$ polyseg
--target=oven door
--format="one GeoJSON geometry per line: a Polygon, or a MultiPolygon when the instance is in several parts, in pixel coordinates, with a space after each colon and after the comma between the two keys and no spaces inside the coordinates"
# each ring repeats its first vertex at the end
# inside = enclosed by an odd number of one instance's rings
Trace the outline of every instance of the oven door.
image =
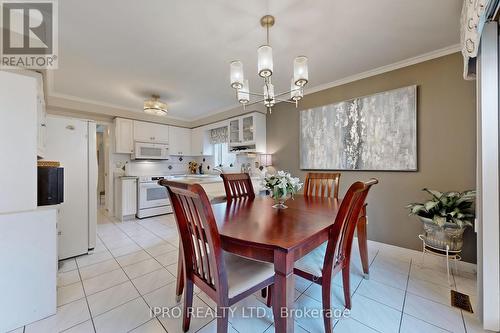
{"type": "Polygon", "coordinates": [[[170,202],[166,188],[157,184],[155,181],[150,183],[139,183],[138,208],[141,209],[152,208],[170,205],[170,202]]]}
{"type": "Polygon", "coordinates": [[[134,156],[133,154],[134,159],[152,159],[163,160],[168,159],[169,152],[168,145],[164,144],[145,143],[141,142],[135,142],[134,151],[134,156]]]}

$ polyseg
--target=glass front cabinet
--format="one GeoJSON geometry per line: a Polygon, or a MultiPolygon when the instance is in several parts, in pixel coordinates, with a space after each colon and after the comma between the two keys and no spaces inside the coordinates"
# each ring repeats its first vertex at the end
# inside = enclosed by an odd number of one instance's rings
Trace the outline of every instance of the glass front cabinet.
{"type": "Polygon", "coordinates": [[[229,147],[231,151],[265,152],[266,148],[266,115],[258,112],[254,112],[252,113],[235,118],[229,119],[229,147]]]}

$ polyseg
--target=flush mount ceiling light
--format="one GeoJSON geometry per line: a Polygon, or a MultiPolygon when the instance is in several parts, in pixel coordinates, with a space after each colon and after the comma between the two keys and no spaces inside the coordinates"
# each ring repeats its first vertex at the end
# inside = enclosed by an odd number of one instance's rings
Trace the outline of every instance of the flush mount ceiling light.
{"type": "Polygon", "coordinates": [[[167,110],[167,104],[159,100],[160,96],[158,95],[152,95],[150,99],[145,101],[144,104],[144,112],[150,114],[160,116],[166,116],[168,111],[167,110]]]}
{"type": "Polygon", "coordinates": [[[257,49],[258,63],[258,75],[264,79],[263,93],[256,93],[250,92],[248,80],[244,78],[243,63],[239,60],[232,61],[230,64],[230,77],[231,87],[236,90],[237,99],[244,107],[258,103],[263,103],[267,108],[270,113],[276,102],[284,102],[293,103],[298,107],[298,102],[303,96],[304,92],[303,90],[308,81],[308,59],[304,56],[299,56],[294,59],[294,67],[290,90],[280,93],[275,93],[274,86],[271,81],[271,77],[273,73],[273,67],[272,48],[269,44],[269,29],[275,24],[275,18],[270,15],[266,15],[261,18],[260,25],[266,29],[266,44],[261,46],[257,49]],[[260,98],[256,101],[250,102],[250,96],[256,96],[260,98]],[[290,99],[284,99],[279,97],[290,94],[290,99]]]}

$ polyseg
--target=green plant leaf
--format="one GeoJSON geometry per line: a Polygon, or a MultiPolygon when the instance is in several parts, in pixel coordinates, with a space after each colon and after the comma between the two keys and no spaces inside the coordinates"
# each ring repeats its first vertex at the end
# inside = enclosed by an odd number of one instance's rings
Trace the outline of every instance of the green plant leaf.
{"type": "Polygon", "coordinates": [[[424,206],[427,211],[429,211],[436,207],[437,205],[438,207],[439,202],[435,201],[429,201],[425,203],[424,206]]]}
{"type": "Polygon", "coordinates": [[[430,194],[435,198],[437,199],[435,200],[440,200],[440,199],[443,194],[443,193],[438,191],[427,189],[429,188],[425,188],[422,190],[430,194]]]}

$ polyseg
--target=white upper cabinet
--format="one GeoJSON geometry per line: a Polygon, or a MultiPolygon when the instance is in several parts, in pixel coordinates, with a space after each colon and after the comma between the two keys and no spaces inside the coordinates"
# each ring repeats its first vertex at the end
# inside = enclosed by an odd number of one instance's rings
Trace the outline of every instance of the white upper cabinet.
{"type": "Polygon", "coordinates": [[[231,151],[231,147],[246,147],[248,151],[252,151],[262,153],[266,152],[266,116],[261,113],[256,112],[238,117],[229,119],[229,145],[231,151]]]}
{"type": "Polygon", "coordinates": [[[37,135],[38,131],[37,122],[37,83],[34,77],[0,70],[0,151],[2,155],[2,161],[0,167],[0,214],[10,212],[16,212],[35,209],[37,205],[37,146],[38,142],[37,135]]]}
{"type": "Polygon", "coordinates": [[[191,153],[191,130],[187,128],[183,128],[174,126],[169,126],[169,154],[176,156],[183,156],[183,155],[187,156],[196,155],[196,153],[191,153]]]}
{"type": "Polygon", "coordinates": [[[41,158],[45,157],[47,130],[46,118],[47,116],[44,96],[43,87],[43,80],[41,76],[38,76],[37,79],[37,137],[38,141],[37,146],[37,156],[41,158]]]}
{"type": "Polygon", "coordinates": [[[191,130],[191,154],[194,156],[205,156],[213,154],[213,147],[209,140],[208,131],[207,127],[198,127],[191,130]]]}
{"type": "Polygon", "coordinates": [[[115,124],[115,153],[122,153],[129,154],[133,153],[134,145],[134,121],[129,119],[115,118],[114,122],[115,124]]]}
{"type": "Polygon", "coordinates": [[[169,143],[169,126],[160,124],[145,122],[138,121],[134,121],[134,141],[156,143],[169,143]]]}

